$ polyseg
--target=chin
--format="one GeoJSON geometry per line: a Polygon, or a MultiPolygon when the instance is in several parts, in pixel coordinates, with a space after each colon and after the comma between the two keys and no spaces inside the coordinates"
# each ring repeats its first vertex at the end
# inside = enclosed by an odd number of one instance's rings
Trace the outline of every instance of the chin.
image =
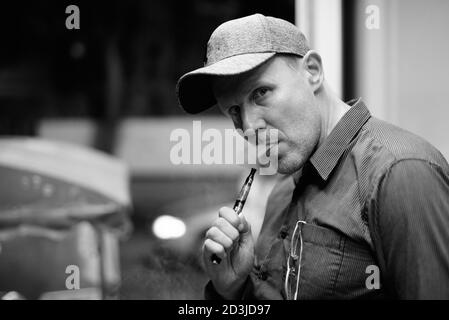
{"type": "Polygon", "coordinates": [[[296,171],[300,169],[296,169],[296,166],[293,166],[285,163],[281,161],[278,164],[278,173],[287,175],[290,174],[294,173],[296,171]]]}
{"type": "Polygon", "coordinates": [[[292,174],[298,170],[296,170],[290,167],[286,167],[280,166],[278,168],[278,173],[286,175],[288,175],[292,174]]]}
{"type": "Polygon", "coordinates": [[[289,159],[288,155],[283,157],[280,156],[278,159],[278,173],[284,174],[289,175],[287,174],[292,174],[300,169],[303,165],[305,161],[301,158],[297,159],[299,158],[296,157],[292,159],[289,159]]]}

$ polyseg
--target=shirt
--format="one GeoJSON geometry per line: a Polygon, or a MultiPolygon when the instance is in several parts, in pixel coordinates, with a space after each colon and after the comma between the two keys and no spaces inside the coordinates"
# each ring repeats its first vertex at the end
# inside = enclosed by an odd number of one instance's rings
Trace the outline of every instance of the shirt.
{"type": "MultiPolygon", "coordinates": [[[[449,165],[439,151],[423,139],[407,131],[372,117],[362,99],[347,102],[351,107],[345,114],[299,172],[285,177],[275,187],[268,200],[265,217],[255,249],[254,267],[246,282],[243,295],[243,299],[287,299],[286,289],[293,295],[297,290],[297,299],[350,299],[354,298],[449,299],[449,165]],[[291,259],[288,287],[286,288],[287,260],[290,254],[293,232],[297,259],[291,259]]],[[[210,281],[206,287],[206,298],[219,298],[210,281]]]]}

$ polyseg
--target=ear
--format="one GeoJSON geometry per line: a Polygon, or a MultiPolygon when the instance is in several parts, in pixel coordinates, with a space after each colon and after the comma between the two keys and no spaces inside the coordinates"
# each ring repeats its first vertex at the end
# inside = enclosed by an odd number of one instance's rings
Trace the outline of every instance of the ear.
{"type": "Polygon", "coordinates": [[[303,62],[303,67],[306,72],[307,81],[311,86],[314,93],[318,91],[322,86],[324,79],[324,75],[321,57],[315,50],[309,50],[302,60],[303,62]]]}

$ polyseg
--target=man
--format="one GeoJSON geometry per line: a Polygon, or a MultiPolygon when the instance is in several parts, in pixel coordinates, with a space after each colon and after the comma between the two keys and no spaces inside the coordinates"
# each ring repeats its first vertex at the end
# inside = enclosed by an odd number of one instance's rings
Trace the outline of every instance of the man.
{"type": "Polygon", "coordinates": [[[258,132],[268,129],[278,130],[278,172],[287,175],[275,188],[268,200],[266,214],[257,244],[252,240],[250,224],[230,208],[219,209],[219,217],[207,233],[203,248],[205,269],[211,280],[206,287],[206,297],[220,299],[293,299],[401,298],[406,299],[449,298],[449,165],[436,149],[419,137],[372,117],[361,98],[344,104],[331,90],[325,80],[321,59],[318,53],[310,49],[304,36],[295,26],[283,20],[257,14],[224,23],[215,30],[208,42],[206,65],[181,77],[177,89],[180,104],[188,113],[198,113],[215,104],[234,121],[236,128],[258,132]],[[220,264],[211,263],[213,253],[223,260],[220,264]]]}

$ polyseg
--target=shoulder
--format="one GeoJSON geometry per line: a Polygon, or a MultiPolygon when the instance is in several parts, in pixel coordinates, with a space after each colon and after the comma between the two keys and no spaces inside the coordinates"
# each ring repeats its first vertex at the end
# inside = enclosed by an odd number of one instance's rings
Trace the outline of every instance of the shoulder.
{"type": "MultiPolygon", "coordinates": [[[[386,122],[372,117],[363,127],[356,142],[351,150],[349,155],[354,163],[361,188],[361,193],[363,196],[363,200],[367,200],[376,195],[379,184],[394,167],[398,167],[411,172],[417,168],[427,167],[428,170],[422,169],[421,171],[431,175],[432,170],[441,170],[441,172],[449,172],[449,165],[441,153],[432,145],[424,139],[408,131],[386,122]]],[[[402,179],[409,179],[406,175],[402,179]]]]}
{"type": "Polygon", "coordinates": [[[449,168],[447,162],[439,151],[431,144],[423,138],[413,133],[389,123],[373,117],[364,125],[361,133],[361,137],[365,147],[372,151],[383,153],[392,163],[406,159],[417,159],[427,161],[443,167],[449,168]]]}

